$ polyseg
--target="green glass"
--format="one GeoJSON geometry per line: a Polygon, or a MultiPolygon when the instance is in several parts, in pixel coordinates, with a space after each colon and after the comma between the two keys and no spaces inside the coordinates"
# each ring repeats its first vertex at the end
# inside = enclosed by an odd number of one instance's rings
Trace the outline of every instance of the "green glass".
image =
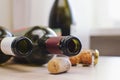
{"type": "Polygon", "coordinates": [[[70,35],[70,28],[72,23],[73,23],[72,19],[72,15],[71,10],[69,5],[68,0],[55,0],[55,1],[50,12],[49,19],[49,27],[56,31],[61,31],[61,32],[55,32],[59,34],[58,35],[61,33],[62,36],[65,36],[70,35]]]}

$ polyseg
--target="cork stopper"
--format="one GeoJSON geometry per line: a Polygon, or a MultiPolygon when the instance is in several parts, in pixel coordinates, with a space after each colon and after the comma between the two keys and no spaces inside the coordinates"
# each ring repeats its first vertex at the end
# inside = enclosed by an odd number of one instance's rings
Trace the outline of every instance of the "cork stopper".
{"type": "Polygon", "coordinates": [[[48,62],[48,71],[53,74],[57,74],[67,72],[69,69],[70,71],[71,63],[68,58],[64,57],[57,57],[52,59],[48,62]]]}
{"type": "Polygon", "coordinates": [[[78,64],[82,64],[84,66],[88,66],[94,64],[92,65],[96,65],[98,62],[99,55],[99,51],[97,49],[95,50],[91,50],[87,49],[89,50],[81,50],[81,52],[77,55],[70,57],[69,58],[72,65],[73,66],[77,65],[78,64]]]}

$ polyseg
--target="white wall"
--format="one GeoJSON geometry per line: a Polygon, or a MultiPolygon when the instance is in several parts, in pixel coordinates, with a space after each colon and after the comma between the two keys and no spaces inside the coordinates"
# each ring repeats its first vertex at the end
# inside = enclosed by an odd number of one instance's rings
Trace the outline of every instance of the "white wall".
{"type": "Polygon", "coordinates": [[[13,25],[14,29],[18,29],[23,27],[30,26],[30,22],[31,14],[30,16],[31,12],[30,13],[31,9],[31,0],[13,0],[13,25]]]}
{"type": "Polygon", "coordinates": [[[14,29],[18,29],[24,27],[32,26],[37,25],[42,25],[47,26],[48,24],[48,19],[50,10],[54,0],[12,0],[14,1],[13,4],[13,15],[14,15],[13,19],[14,29]]]}
{"type": "Polygon", "coordinates": [[[81,40],[83,47],[84,48],[89,48],[89,43],[90,37],[89,39],[90,33],[89,34],[90,30],[90,29],[93,25],[93,1],[91,0],[69,0],[71,5],[72,11],[74,16],[74,20],[76,24],[75,28],[76,26],[76,32],[72,33],[77,36],[79,36],[77,37],[81,40]]]}
{"type": "Polygon", "coordinates": [[[12,0],[0,0],[0,26],[3,26],[8,29],[11,30],[12,26],[12,16],[13,18],[12,13],[12,0]]]}
{"type": "Polygon", "coordinates": [[[55,0],[31,0],[31,18],[30,25],[42,25],[47,26],[48,24],[48,19],[50,10],[54,1],[55,0]]]}

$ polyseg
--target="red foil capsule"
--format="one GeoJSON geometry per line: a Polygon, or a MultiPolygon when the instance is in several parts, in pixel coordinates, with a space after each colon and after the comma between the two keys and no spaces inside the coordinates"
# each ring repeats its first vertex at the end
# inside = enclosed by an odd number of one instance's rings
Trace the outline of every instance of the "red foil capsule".
{"type": "Polygon", "coordinates": [[[52,37],[48,38],[45,42],[46,48],[47,49],[49,53],[58,54],[63,54],[69,56],[77,55],[80,51],[82,46],[81,43],[78,38],[71,36],[61,36],[57,37],[52,37]]]}
{"type": "Polygon", "coordinates": [[[50,37],[52,38],[47,39],[46,44],[46,48],[50,53],[57,54],[63,54],[63,53],[60,49],[60,44],[62,37],[50,37]]]}

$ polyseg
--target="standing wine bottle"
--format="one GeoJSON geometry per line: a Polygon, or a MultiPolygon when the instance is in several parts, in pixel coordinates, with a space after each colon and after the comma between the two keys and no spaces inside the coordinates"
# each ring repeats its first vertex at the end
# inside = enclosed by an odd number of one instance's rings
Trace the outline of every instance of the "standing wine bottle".
{"type": "Polygon", "coordinates": [[[70,35],[70,29],[72,22],[72,15],[68,1],[69,0],[55,0],[55,1],[52,7],[49,18],[49,27],[53,29],[53,31],[54,29],[57,34],[58,32],[58,36],[60,33],[60,35],[65,36],[70,35]]]}
{"type": "Polygon", "coordinates": [[[24,57],[29,55],[31,53],[32,49],[32,44],[31,40],[26,37],[16,37],[12,35],[14,34],[12,34],[8,31],[2,27],[0,27],[0,64],[7,62],[12,56],[24,57]]]}
{"type": "MultiPolygon", "coordinates": [[[[27,37],[33,41],[33,46],[34,44],[32,52],[29,56],[25,57],[25,58],[28,62],[29,63],[33,64],[42,65],[46,63],[51,59],[53,58],[54,54],[62,54],[67,56],[71,56],[76,55],[80,52],[81,48],[81,43],[79,39],[73,36],[56,36],[55,32],[53,31],[49,28],[44,28],[40,26],[35,26],[32,28],[27,32],[25,33],[27,34],[23,35],[27,37]]],[[[16,62],[17,60],[19,58],[16,58],[16,62]]],[[[20,62],[20,59],[19,60],[20,62]]]]}

